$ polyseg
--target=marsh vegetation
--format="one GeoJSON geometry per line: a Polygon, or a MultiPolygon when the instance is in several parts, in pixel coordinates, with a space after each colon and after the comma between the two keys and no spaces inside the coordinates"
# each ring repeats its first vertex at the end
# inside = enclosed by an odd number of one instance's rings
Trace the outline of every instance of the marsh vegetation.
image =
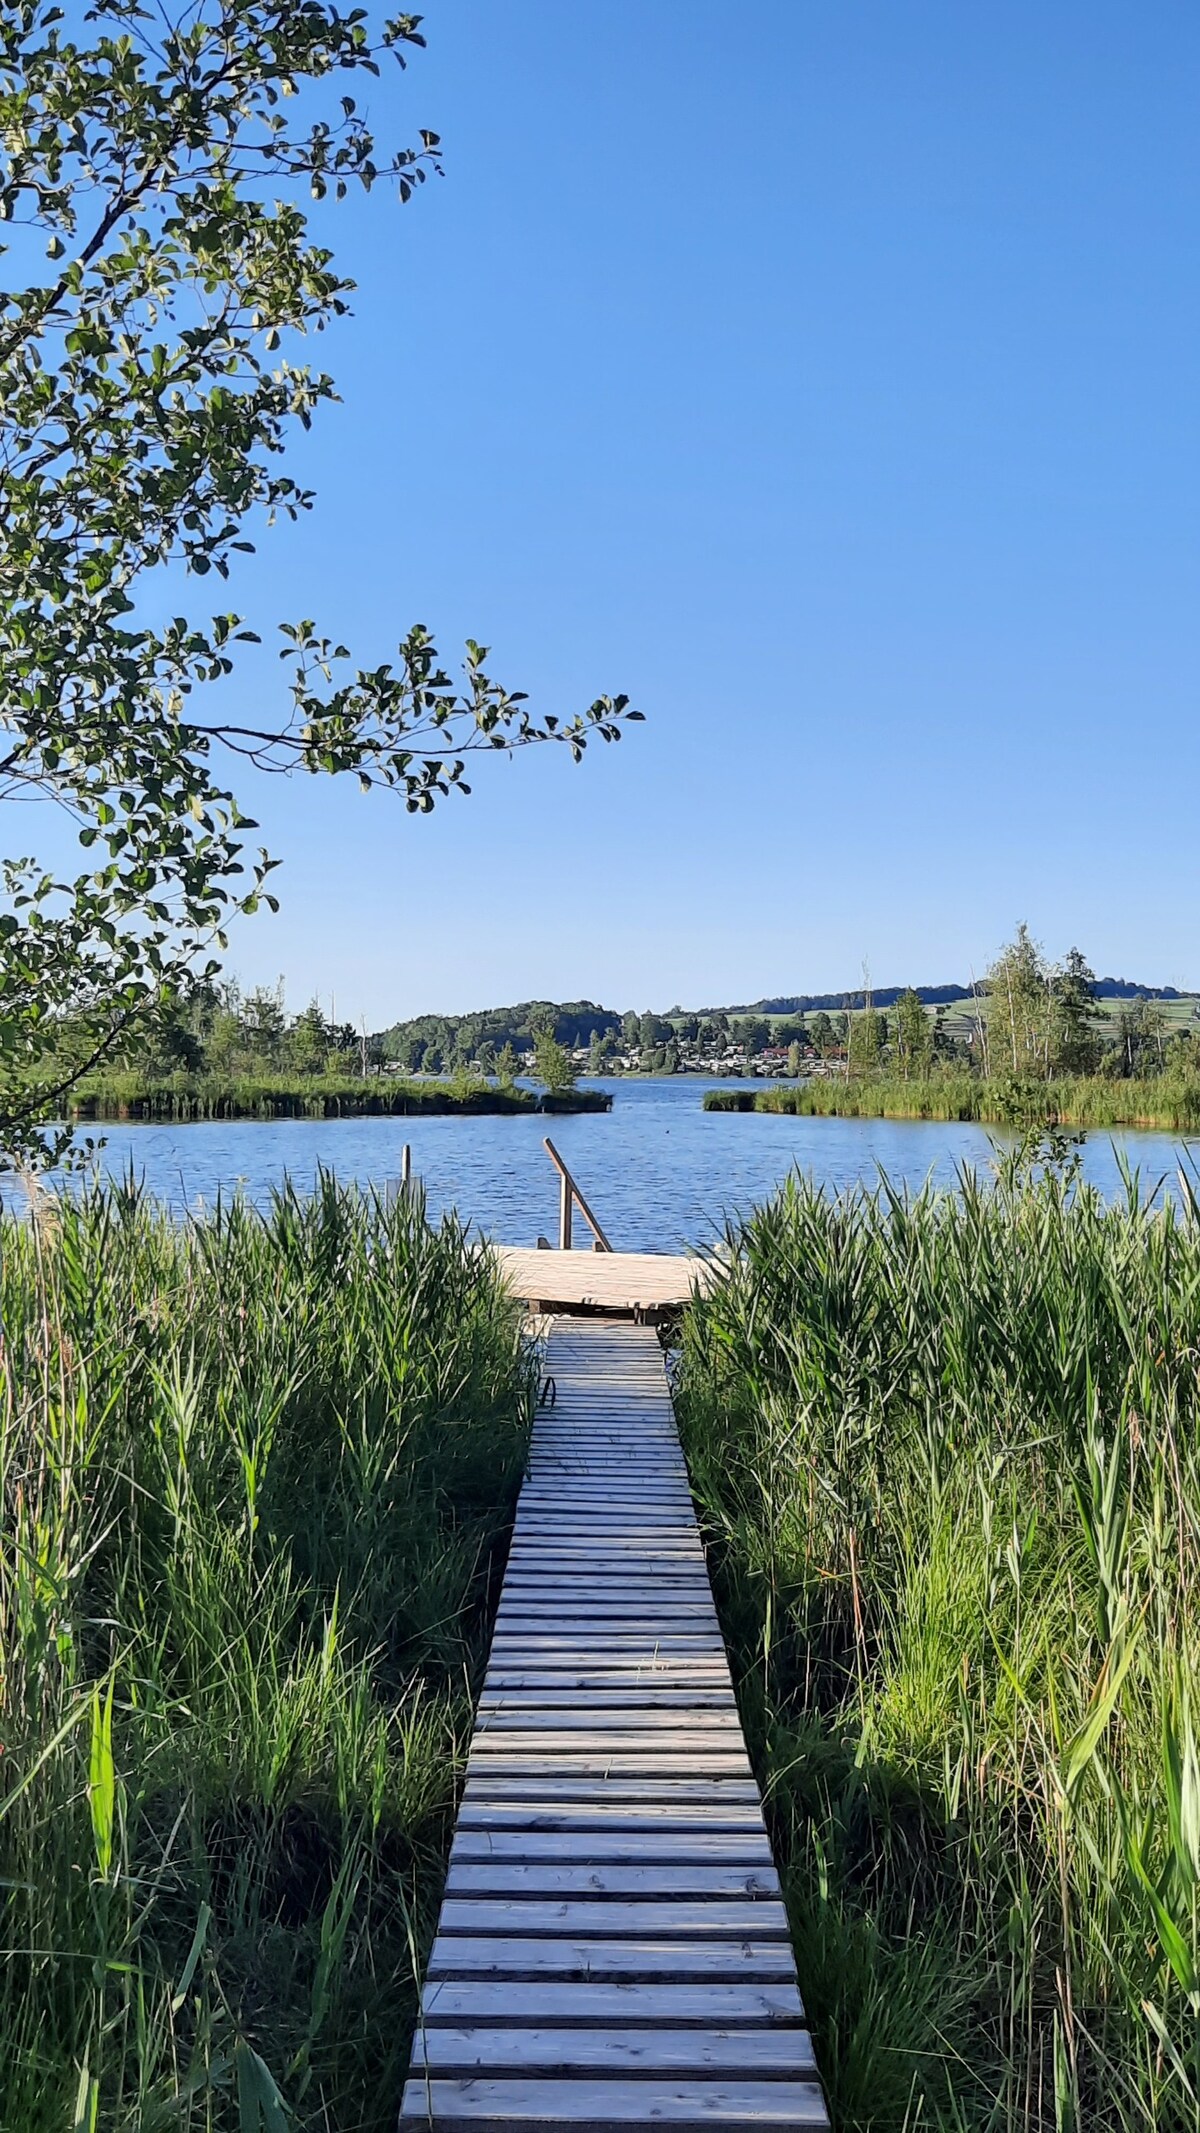
{"type": "Polygon", "coordinates": [[[1193,2130],[1200,2121],[1200,1756],[1195,1672],[1200,1632],[1200,1469],[1196,1375],[1200,1346],[1200,1219],[1186,1178],[1174,1213],[1149,1211],[1131,1183],[1122,1205],[1014,1159],[993,1187],[965,1177],[960,1194],[857,1192],[841,1202],[796,1182],[732,1234],[729,1275],[687,1318],[679,1376],[685,1444],[713,1550],[719,1598],[789,1894],[801,1977],[837,2126],[860,2128],[1193,2130]]]}
{"type": "Polygon", "coordinates": [[[325,1183],[309,1201],[285,1191],[261,1217],[238,1203],[179,1227],[130,1190],[36,1199],[30,1218],[2,1220],[4,1345],[0,1355],[0,1646],[5,1658],[0,1705],[0,2119],[21,2133],[75,2127],[223,2129],[392,2125],[406,2059],[418,1962],[432,1927],[495,1578],[523,1463],[530,1385],[516,1317],[482,1254],[451,1220],[430,1228],[416,1197],[388,1208],[325,1183]]]}

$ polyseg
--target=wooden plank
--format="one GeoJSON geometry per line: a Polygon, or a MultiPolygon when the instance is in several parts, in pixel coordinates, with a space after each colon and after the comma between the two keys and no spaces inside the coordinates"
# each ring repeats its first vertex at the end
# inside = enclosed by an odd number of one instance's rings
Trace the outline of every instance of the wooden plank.
{"type": "Polygon", "coordinates": [[[811,2044],[806,2030],[775,2025],[755,2029],[669,2028],[542,2027],[438,2025],[418,2034],[414,2046],[413,2075],[426,2067],[432,2075],[472,2078],[477,2074],[556,2076],[667,2074],[727,2078],[809,2077],[815,2069],[811,2044]]]}
{"type": "MultiPolygon", "coordinates": [[[[749,1866],[742,1862],[727,1863],[648,1861],[627,1864],[589,1859],[587,1864],[504,1860],[451,1862],[445,1883],[448,1896],[463,1899],[523,1898],[626,1899],[664,1902],[669,1910],[678,1897],[748,1898],[753,1901],[780,1895],[778,1879],[773,1865],[749,1866]]],[[[590,1845],[580,1847],[590,1855],[590,1845]]]]}
{"type": "Polygon", "coordinates": [[[770,1866],[771,1856],[763,1824],[733,1831],[714,1831],[693,1825],[674,1831],[656,1827],[633,1830],[613,1826],[580,1830],[578,1823],[556,1831],[533,1829],[526,1823],[516,1830],[492,1827],[476,1830],[460,1822],[451,1853],[451,1864],[487,1863],[558,1864],[580,1857],[600,1865],[707,1863],[770,1866]]]}
{"type": "Polygon", "coordinates": [[[530,2078],[454,2080],[422,2076],[410,2080],[404,2091],[400,2124],[469,2124],[476,2133],[540,2133],[567,2126],[575,2133],[612,2127],[670,2127],[673,2133],[697,2133],[716,2124],[727,2133],[759,2133],[763,2127],[828,2126],[822,2096],[817,2082],[733,2080],[727,2081],[631,2079],[627,2081],[596,2079],[559,2080],[530,2078]]]}
{"type": "Polygon", "coordinates": [[[593,1780],[562,1773],[549,1782],[528,1775],[508,1775],[485,1763],[468,1769],[462,1802],[473,1800],[600,1800],[649,1807],[759,1807],[759,1788],[752,1777],[678,1777],[676,1773],[636,1782],[615,1772],[593,1780]]]}
{"type": "Polygon", "coordinates": [[[739,1715],[733,1702],[702,1704],[683,1696],[659,1705],[638,1697],[598,1702],[580,1691],[574,1699],[541,1701],[529,1697],[514,1701],[502,1696],[480,1705],[477,1724],[480,1732],[553,1732],[558,1737],[569,1731],[639,1731],[668,1732],[676,1739],[684,1733],[706,1740],[723,1738],[729,1732],[742,1739],[739,1715]]]}
{"type": "Polygon", "coordinates": [[[675,1659],[641,1661],[634,1658],[622,1665],[597,1666],[575,1661],[559,1666],[536,1666],[530,1669],[495,1667],[488,1674],[483,1700],[513,1694],[585,1690],[603,1700],[638,1686],[650,1700],[691,1693],[732,1695],[728,1674],[716,1663],[675,1659]]]}
{"type": "Polygon", "coordinates": [[[438,1934],[482,1936],[509,1933],[525,1938],[550,1937],[705,1939],[740,1937],[787,1940],[787,1924],[782,1904],[771,1898],[654,1901],[634,1898],[540,1900],[513,1896],[501,1898],[445,1898],[442,1909],[438,1934]]]}
{"type": "Polygon", "coordinates": [[[747,1935],[730,1938],[663,1939],[652,1934],[600,1940],[585,1933],[528,1938],[519,1934],[438,1936],[430,1953],[428,1978],[519,1979],[540,1990],[541,1982],[569,1979],[592,1982],[704,1982],[737,1980],[794,1984],[795,1963],[788,1942],[747,1935]]]}
{"type": "Polygon", "coordinates": [[[496,1740],[490,1753],[478,1757],[468,1764],[469,1772],[486,1770],[496,1775],[542,1780],[548,1777],[665,1779],[684,1778],[700,1770],[712,1776],[740,1777],[749,1774],[749,1761],[743,1752],[710,1749],[701,1754],[695,1746],[686,1751],[665,1749],[660,1743],[646,1744],[638,1738],[627,1736],[587,1750],[561,1750],[514,1752],[505,1740],[496,1740]]]}
{"type": "MultiPolygon", "coordinates": [[[[548,1842],[560,1842],[562,1833],[589,1832],[595,1839],[595,1855],[608,1857],[610,1844],[640,1837],[661,1842],[686,1833],[702,1844],[766,1838],[761,1812],[754,1806],[721,1808],[686,1803],[604,1802],[602,1798],[586,1801],[541,1799],[511,1800],[488,1798],[463,1799],[456,1828],[466,1842],[477,1837],[499,1841],[510,1835],[546,1836],[548,1842]]],[[[527,1848],[523,1856],[537,1856],[527,1848]]]]}
{"type": "Polygon", "coordinates": [[[518,1723],[512,1726],[489,1724],[475,1735],[471,1751],[487,1758],[494,1753],[508,1757],[519,1755],[523,1748],[536,1755],[601,1753],[616,1745],[629,1754],[640,1744],[656,1754],[672,1752],[700,1754],[705,1760],[734,1753],[742,1760],[746,1758],[740,1728],[734,1729],[732,1742],[725,1731],[689,1725],[681,1718],[669,1713],[666,1724],[655,1728],[648,1720],[642,1728],[623,1729],[620,1742],[614,1742],[609,1727],[582,1724],[576,1716],[564,1720],[556,1714],[547,1727],[518,1723]]]}
{"type": "Polygon", "coordinates": [[[502,1680],[482,1694],[478,1707],[481,1712],[522,1709],[582,1708],[594,1711],[634,1707],[646,1710],[694,1709],[727,1711],[736,1716],[737,1706],[731,1689],[717,1680],[712,1686],[698,1686],[695,1682],[669,1686],[655,1686],[653,1681],[636,1676],[628,1687],[620,1688],[587,1681],[565,1686],[551,1678],[539,1685],[504,1686],[502,1680]]]}
{"type": "MultiPolygon", "coordinates": [[[[794,1984],[653,1984],[601,1983],[590,1978],[587,1982],[543,1980],[536,1987],[536,2019],[541,2027],[609,2024],[618,2029],[660,2024],[670,2028],[794,2027],[803,2023],[803,2006],[794,1984]]],[[[530,2020],[531,2000],[528,1985],[500,1979],[459,1980],[441,1979],[425,1986],[420,2019],[427,2027],[478,2023],[493,2027],[510,2023],[524,2027],[530,2020]]]]}

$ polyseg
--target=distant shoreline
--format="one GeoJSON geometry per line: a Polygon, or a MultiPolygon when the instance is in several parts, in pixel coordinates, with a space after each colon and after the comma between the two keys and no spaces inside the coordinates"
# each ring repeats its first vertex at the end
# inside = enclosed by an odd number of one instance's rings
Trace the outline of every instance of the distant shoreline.
{"type": "Polygon", "coordinates": [[[214,1081],[176,1077],[158,1084],[133,1076],[113,1076],[99,1085],[81,1086],[67,1106],[70,1124],[188,1124],[239,1120],[269,1123],[281,1120],[478,1115],[527,1116],[607,1112],[613,1099],[607,1091],[578,1089],[554,1093],[515,1087],[395,1082],[381,1076],[371,1081],[304,1079],[214,1081]]]}
{"type": "Polygon", "coordinates": [[[706,1091],[702,1102],[705,1111],[744,1114],[896,1119],[989,1124],[1015,1129],[1040,1124],[1080,1129],[1122,1127],[1181,1132],[1200,1131],[1200,1081],[1130,1080],[1079,1077],[1019,1085],[962,1075],[919,1081],[855,1081],[826,1077],[788,1085],[706,1091]]]}

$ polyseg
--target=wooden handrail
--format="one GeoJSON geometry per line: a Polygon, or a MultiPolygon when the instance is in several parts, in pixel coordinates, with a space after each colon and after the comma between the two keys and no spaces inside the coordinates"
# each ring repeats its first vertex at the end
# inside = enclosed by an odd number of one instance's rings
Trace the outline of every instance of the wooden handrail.
{"type": "Polygon", "coordinates": [[[589,1206],[563,1159],[549,1138],[544,1138],[544,1146],[560,1175],[560,1250],[571,1250],[572,1218],[572,1203],[576,1204],[593,1233],[597,1248],[604,1252],[612,1252],[613,1248],[589,1206]]]}

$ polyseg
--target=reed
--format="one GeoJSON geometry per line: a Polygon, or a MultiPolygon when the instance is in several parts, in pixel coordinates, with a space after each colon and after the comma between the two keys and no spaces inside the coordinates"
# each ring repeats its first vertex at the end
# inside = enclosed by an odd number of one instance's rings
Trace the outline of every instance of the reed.
{"type": "Polygon", "coordinates": [[[1194,2133],[1200,2122],[1200,1469],[1200,1210],[1187,1177],[1171,1210],[1153,1212],[1132,1176],[1120,1205],[1014,1158],[993,1186],[965,1174],[958,1194],[863,1191],[838,1201],[796,1180],[729,1237],[729,1267],[713,1293],[690,1308],[679,1366],[680,1413],[748,1725],[784,1867],[802,1981],[838,2128],[1194,2133]]]}
{"type": "Polygon", "coordinates": [[[481,1076],[462,1075],[446,1081],[402,1081],[391,1077],[285,1076],[194,1076],[181,1072],[156,1080],[135,1071],[116,1071],[81,1082],[68,1103],[72,1121],[166,1121],[182,1123],[230,1119],[321,1119],[347,1117],[535,1113],[541,1111],[601,1111],[611,1108],[611,1097],[600,1091],[574,1090],[553,1094],[512,1086],[497,1086],[481,1076]]]}
{"type": "Polygon", "coordinates": [[[1017,1083],[1009,1079],[985,1080],[966,1073],[950,1073],[918,1081],[816,1077],[802,1083],[709,1091],[704,1097],[704,1109],[804,1116],[880,1117],[980,1122],[1023,1127],[1034,1121],[1080,1127],[1134,1126],[1177,1131],[1200,1130],[1200,1079],[1111,1080],[1101,1077],[1076,1077],[1045,1083],[1017,1083]]]}
{"type": "Polygon", "coordinates": [[[431,1229],[415,1194],[390,1208],[324,1181],[311,1201],[285,1190],[262,1216],[234,1201],[200,1224],[176,1227],[130,1187],[35,1199],[29,1219],[0,1222],[4,1338],[0,1361],[0,1736],[0,2123],[24,2133],[94,2127],[283,2133],[284,2127],[384,2127],[393,2124],[414,2013],[414,1968],[432,1929],[475,1679],[523,1460],[530,1401],[528,1361],[489,1260],[451,1220],[431,1229]]]}

